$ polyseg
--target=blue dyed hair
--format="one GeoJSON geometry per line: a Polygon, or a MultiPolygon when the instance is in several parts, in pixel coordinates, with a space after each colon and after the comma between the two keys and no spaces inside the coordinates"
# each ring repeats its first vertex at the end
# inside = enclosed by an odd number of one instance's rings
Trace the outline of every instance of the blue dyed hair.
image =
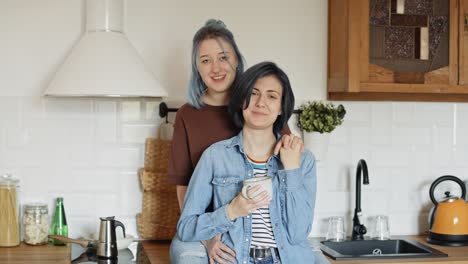
{"type": "Polygon", "coordinates": [[[222,39],[231,45],[237,57],[238,65],[235,70],[236,74],[235,78],[231,87],[235,83],[240,73],[242,73],[244,69],[243,57],[238,48],[232,33],[221,20],[209,19],[204,26],[197,31],[193,39],[191,59],[191,76],[188,85],[188,100],[189,104],[198,109],[204,106],[202,98],[205,93],[207,88],[198,71],[197,59],[198,57],[198,52],[201,42],[207,39],[213,39],[220,38],[222,39]]]}
{"type": "Polygon", "coordinates": [[[281,115],[278,116],[273,125],[273,132],[276,134],[280,132],[286,125],[289,119],[293,113],[295,100],[291,85],[288,77],[285,72],[274,63],[266,61],[267,62],[262,62],[252,66],[239,76],[239,78],[231,92],[231,97],[228,108],[229,113],[235,125],[238,129],[242,129],[245,122],[243,115],[243,110],[249,107],[251,95],[257,80],[269,76],[275,76],[280,83],[283,89],[281,101],[281,115]]]}

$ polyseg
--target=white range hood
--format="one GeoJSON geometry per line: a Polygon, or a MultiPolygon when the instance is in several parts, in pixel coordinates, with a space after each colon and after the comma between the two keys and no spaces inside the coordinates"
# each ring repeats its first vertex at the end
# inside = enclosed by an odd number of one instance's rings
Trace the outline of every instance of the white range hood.
{"type": "Polygon", "coordinates": [[[167,93],[153,74],[146,66],[136,50],[128,40],[123,31],[123,16],[124,4],[123,0],[86,0],[86,31],[58,70],[44,93],[45,96],[74,97],[166,97],[167,93]]]}

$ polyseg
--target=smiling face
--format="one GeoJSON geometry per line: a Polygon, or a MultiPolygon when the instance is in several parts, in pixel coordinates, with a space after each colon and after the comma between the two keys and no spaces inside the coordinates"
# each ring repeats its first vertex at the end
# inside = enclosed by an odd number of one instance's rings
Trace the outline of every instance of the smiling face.
{"type": "Polygon", "coordinates": [[[202,41],[198,49],[197,65],[200,76],[208,89],[206,94],[217,93],[227,93],[233,82],[236,76],[236,69],[238,65],[238,59],[232,46],[221,38],[210,38],[202,41]]]}
{"type": "Polygon", "coordinates": [[[279,115],[281,115],[281,107],[283,91],[283,87],[275,75],[268,75],[257,80],[252,91],[248,108],[243,110],[244,126],[255,129],[261,129],[272,130],[273,125],[279,115]]]}

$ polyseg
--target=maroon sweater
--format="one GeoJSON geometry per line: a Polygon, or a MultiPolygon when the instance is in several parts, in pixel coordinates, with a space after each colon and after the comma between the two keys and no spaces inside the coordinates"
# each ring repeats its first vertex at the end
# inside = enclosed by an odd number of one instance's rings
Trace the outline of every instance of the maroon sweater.
{"type": "MultiPolygon", "coordinates": [[[[228,139],[236,135],[240,132],[234,125],[228,113],[227,106],[214,106],[206,105],[200,109],[197,109],[188,104],[184,104],[178,111],[176,117],[174,127],[174,133],[172,141],[172,148],[168,171],[169,181],[174,184],[187,186],[190,180],[192,174],[204,150],[214,143],[223,140],[228,139]]],[[[281,134],[290,134],[289,128],[285,127],[281,134]]]]}

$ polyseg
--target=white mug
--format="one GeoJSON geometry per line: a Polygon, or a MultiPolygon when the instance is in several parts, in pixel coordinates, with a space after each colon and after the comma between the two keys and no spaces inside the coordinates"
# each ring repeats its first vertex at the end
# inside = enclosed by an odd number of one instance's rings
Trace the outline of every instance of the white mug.
{"type": "Polygon", "coordinates": [[[247,194],[247,190],[255,186],[259,185],[264,189],[259,191],[266,191],[270,197],[270,201],[272,197],[272,178],[268,176],[263,176],[261,177],[255,177],[244,180],[243,185],[242,191],[242,195],[246,198],[250,198],[247,194]]]}

